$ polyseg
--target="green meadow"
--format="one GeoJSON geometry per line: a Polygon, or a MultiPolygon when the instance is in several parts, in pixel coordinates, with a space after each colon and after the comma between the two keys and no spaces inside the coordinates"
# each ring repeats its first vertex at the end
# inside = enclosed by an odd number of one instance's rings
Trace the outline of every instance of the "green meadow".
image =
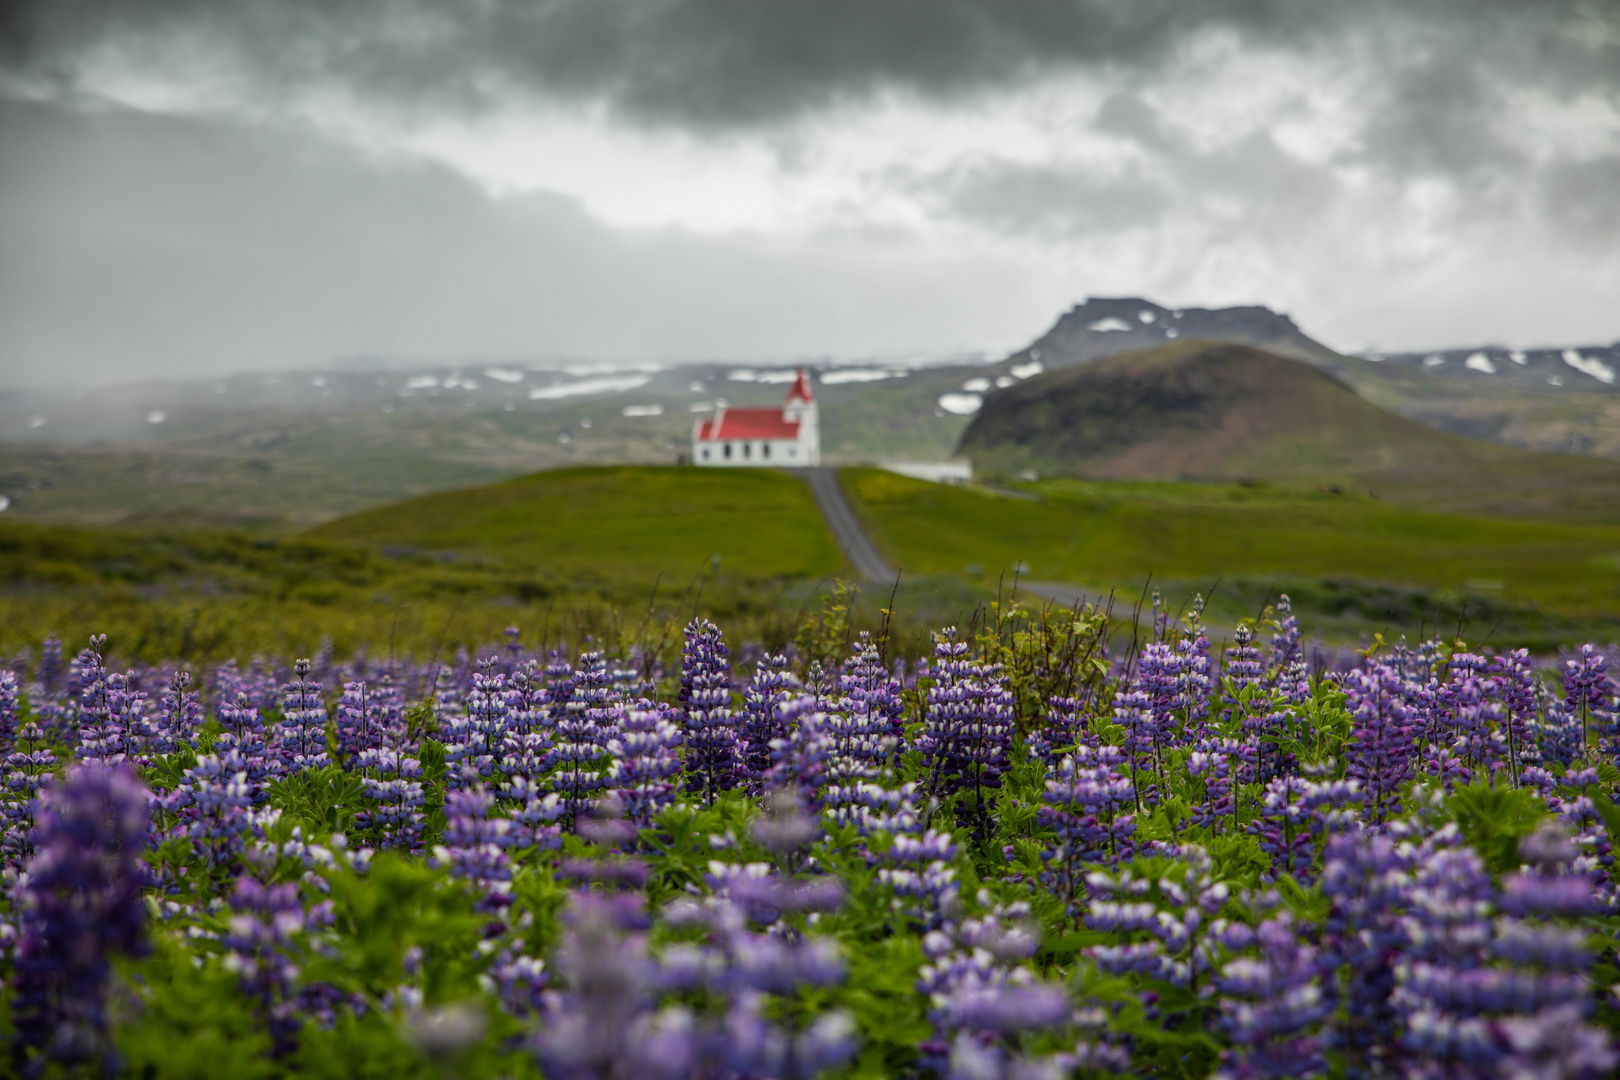
{"type": "MultiPolygon", "coordinates": [[[[498,640],[504,627],[517,624],[531,643],[592,640],[667,649],[694,613],[725,621],[744,640],[784,643],[840,572],[843,563],[802,480],[784,472],[617,466],[562,469],[480,487],[425,496],[327,523],[294,538],[277,538],[206,529],[120,530],[8,523],[0,526],[0,652],[16,653],[53,631],[75,645],[92,632],[107,632],[123,656],[200,662],[231,656],[310,654],[329,636],[340,653],[357,649],[417,656],[498,640]]],[[[1175,607],[1194,591],[1212,593],[1211,618],[1225,626],[1287,591],[1308,628],[1334,640],[1441,629],[1539,648],[1620,635],[1620,527],[1441,515],[1396,508],[1359,495],[1239,484],[1037,482],[1004,492],[932,485],[869,468],[841,472],[847,493],[903,580],[895,606],[909,652],[926,646],[924,626],[972,619],[975,608],[1011,591],[1015,577],[1116,593],[1115,613],[1129,613],[1151,578],[1175,607]]],[[[874,622],[890,587],[868,585],[856,622],[874,622]]]]}

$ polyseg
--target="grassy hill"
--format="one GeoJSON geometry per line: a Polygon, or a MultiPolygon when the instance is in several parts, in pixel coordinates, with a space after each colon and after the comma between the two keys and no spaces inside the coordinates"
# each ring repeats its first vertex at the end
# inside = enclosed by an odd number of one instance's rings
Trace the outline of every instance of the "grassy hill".
{"type": "Polygon", "coordinates": [[[1434,430],[1375,407],[1330,375],[1300,362],[1241,345],[1186,341],[1040,375],[992,394],[962,436],[961,450],[985,473],[1011,475],[1032,470],[1042,475],[1121,480],[1270,480],[1359,491],[1401,505],[1472,514],[1535,516],[1620,523],[1620,464],[1479,442],[1434,430]]]}
{"type": "Polygon", "coordinates": [[[1220,603],[1239,615],[1273,589],[1287,590],[1321,617],[1343,616],[1344,626],[1434,627],[1439,606],[1455,613],[1466,602],[1479,618],[1505,619],[1503,632],[1545,643],[1571,639],[1578,621],[1586,634],[1613,635],[1620,626],[1620,527],[1470,518],[1406,510],[1360,496],[1253,486],[1182,483],[1103,483],[1057,479],[1019,485],[1022,497],[928,484],[874,470],[844,472],[845,486],[889,559],[910,574],[964,574],[991,588],[1020,563],[1023,577],[1119,589],[1133,599],[1151,574],[1155,581],[1207,591],[1220,579],[1220,603]]]}
{"type": "Polygon", "coordinates": [[[327,523],[304,534],[312,539],[363,544],[386,550],[435,550],[490,557],[511,565],[538,567],[557,575],[652,580],[661,574],[680,585],[713,567],[715,555],[727,574],[747,580],[782,579],[835,573],[843,561],[822,521],[809,490],[801,480],[774,470],[736,470],[619,466],[553,470],[485,486],[423,496],[327,523]]]}

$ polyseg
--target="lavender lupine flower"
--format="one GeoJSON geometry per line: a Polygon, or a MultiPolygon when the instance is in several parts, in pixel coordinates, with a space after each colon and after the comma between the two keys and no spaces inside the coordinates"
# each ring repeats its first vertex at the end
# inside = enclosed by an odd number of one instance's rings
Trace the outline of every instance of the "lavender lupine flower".
{"type": "Polygon", "coordinates": [[[139,746],[145,756],[159,756],[173,753],[184,747],[195,745],[198,730],[203,724],[203,711],[199,693],[190,689],[192,681],[190,673],[181,671],[174,674],[168,681],[159,699],[156,711],[144,724],[139,746]]]}
{"type": "Polygon", "coordinates": [[[1279,684],[1282,676],[1291,666],[1303,661],[1302,636],[1297,618],[1293,614],[1289,596],[1285,593],[1280,595],[1274,607],[1275,619],[1272,624],[1276,631],[1271,640],[1272,649],[1271,668],[1273,686],[1279,684]]]}
{"type": "Polygon", "coordinates": [[[1050,768],[1065,754],[1070,753],[1086,732],[1087,727],[1085,714],[1079,702],[1071,698],[1053,696],[1039,727],[1031,733],[1025,744],[1028,750],[1050,768]]]}
{"type": "Polygon", "coordinates": [[[40,662],[35,671],[35,683],[41,692],[41,696],[53,695],[60,689],[64,675],[62,640],[57,635],[53,634],[46,637],[43,643],[40,662]]]}
{"type": "Polygon", "coordinates": [[[14,744],[14,748],[4,762],[4,795],[0,799],[0,817],[3,821],[4,837],[0,841],[0,852],[8,869],[20,868],[33,853],[33,833],[40,789],[46,778],[55,774],[58,762],[39,724],[31,721],[21,727],[14,744]]]}
{"type": "Polygon", "coordinates": [[[135,737],[144,723],[146,693],[131,688],[128,674],[105,673],[97,669],[95,681],[87,687],[81,699],[81,724],[76,755],[81,763],[115,766],[128,760],[134,748],[135,737]]]}
{"type": "Polygon", "coordinates": [[[247,813],[254,803],[254,785],[248,781],[247,764],[235,750],[222,754],[206,754],[199,757],[195,765],[185,771],[183,782],[161,801],[166,812],[179,815],[180,822],[174,832],[187,838],[207,869],[234,873],[250,828],[247,813]]]}
{"type": "Polygon", "coordinates": [[[216,716],[222,729],[216,740],[214,749],[221,754],[235,752],[240,758],[256,803],[263,801],[265,786],[281,773],[282,765],[279,755],[272,753],[266,742],[265,725],[258,708],[252,705],[246,691],[238,691],[232,703],[220,705],[216,716]]]}
{"type": "Polygon", "coordinates": [[[1188,707],[1186,668],[1188,658],[1167,643],[1153,642],[1144,647],[1133,688],[1147,695],[1150,703],[1152,722],[1146,733],[1151,740],[1150,751],[1156,775],[1162,776],[1166,751],[1181,744],[1185,736],[1184,726],[1188,707]]]}
{"type": "Polygon", "coordinates": [[[43,792],[34,841],[36,852],[28,867],[13,981],[13,1067],[26,1074],[39,1074],[52,1060],[69,1065],[100,1059],[104,1068],[111,1066],[115,1053],[105,1031],[104,993],[111,955],[141,952],[146,912],[141,897],[145,876],[141,855],[147,841],[146,793],[128,770],[83,765],[70,771],[65,782],[43,792]]]}
{"type": "Polygon", "coordinates": [[[1374,823],[1380,822],[1399,805],[1401,786],[1413,775],[1412,727],[1408,718],[1405,683],[1392,665],[1379,663],[1350,673],[1346,683],[1347,706],[1353,717],[1352,733],[1346,747],[1348,776],[1361,782],[1367,813],[1374,823]]]}
{"type": "Polygon", "coordinates": [[[661,812],[675,802],[682,765],[677,750],[683,740],[674,709],[644,699],[626,709],[606,747],[613,760],[608,782],[627,818],[639,826],[650,824],[661,812]]]}
{"type": "Polygon", "coordinates": [[[1595,736],[1602,738],[1598,748],[1613,763],[1620,761],[1620,733],[1614,729],[1616,714],[1614,698],[1615,688],[1607,672],[1607,658],[1590,644],[1582,645],[1578,659],[1566,660],[1564,664],[1565,710],[1570,716],[1580,720],[1583,734],[1583,746],[1593,746],[1595,736]]]}
{"type": "Polygon", "coordinates": [[[547,1076],[562,1080],[682,1080],[689,1075],[698,1048],[690,1017],[684,1010],[655,1011],[654,986],[655,969],[647,954],[639,897],[627,895],[608,897],[576,892],[564,917],[568,925],[556,968],[567,981],[567,991],[545,993],[543,1021],[534,1046],[547,1076]]]}
{"type": "Polygon", "coordinates": [[[1544,682],[1537,680],[1535,684],[1535,700],[1540,716],[1538,747],[1540,759],[1548,764],[1555,763],[1570,767],[1585,759],[1583,723],[1581,716],[1572,716],[1564,709],[1562,700],[1553,695],[1544,682]]]}
{"type": "Polygon", "coordinates": [[[20,711],[20,689],[17,677],[11,671],[0,672],[0,754],[9,754],[13,749],[17,736],[20,711]]]}
{"type": "Polygon", "coordinates": [[[497,771],[497,759],[506,741],[511,703],[505,674],[497,671],[498,658],[490,657],[479,662],[471,678],[471,686],[465,698],[463,714],[450,717],[443,728],[447,783],[452,790],[487,780],[497,771]]]}
{"type": "Polygon", "coordinates": [[[1217,737],[1208,737],[1196,741],[1186,763],[1187,776],[1201,780],[1203,785],[1203,799],[1194,805],[1191,817],[1192,823],[1216,833],[1223,831],[1236,832],[1238,808],[1233,783],[1243,775],[1247,748],[1236,739],[1217,737]]]}
{"type": "Polygon", "coordinates": [[[298,772],[325,767],[330,761],[326,746],[326,711],[320,695],[320,684],[310,679],[312,664],[309,659],[299,659],[294,666],[294,679],[283,687],[282,719],[277,741],[277,749],[287,771],[298,772]]]}
{"type": "Polygon", "coordinates": [[[1538,682],[1533,671],[1528,650],[1519,648],[1508,656],[1492,657],[1490,672],[1501,696],[1503,714],[1500,720],[1500,734],[1506,743],[1506,761],[1511,782],[1517,784],[1525,768],[1540,761],[1541,756],[1537,743],[1536,723],[1538,682]]]}
{"type": "Polygon", "coordinates": [[[1085,953],[1099,969],[1115,974],[1137,972],[1195,991],[1203,985],[1217,958],[1216,937],[1219,927],[1206,925],[1230,898],[1230,887],[1214,877],[1213,862],[1201,846],[1181,845],[1167,872],[1153,881],[1126,868],[1116,875],[1094,870],[1086,879],[1091,898],[1085,920],[1090,929],[1144,934],[1150,939],[1144,943],[1090,947],[1085,953]]]}
{"type": "Polygon", "coordinates": [[[1022,962],[1036,952],[1040,936],[1026,903],[992,904],[988,892],[981,890],[977,900],[989,910],[982,916],[948,924],[925,935],[922,947],[928,962],[919,969],[917,987],[930,1001],[929,1018],[935,1033],[920,1045],[923,1066],[937,1073],[949,1075],[952,1046],[958,1034],[968,1033],[979,1045],[990,1045],[999,1034],[1060,1027],[1068,1021],[1072,1008],[1062,987],[1040,983],[1022,962]]]}
{"type": "Polygon", "coordinates": [[[751,790],[758,791],[763,787],[765,775],[772,765],[771,743],[790,735],[779,708],[790,698],[794,683],[785,654],[765,654],[759,661],[753,682],[745,689],[739,729],[742,762],[751,790]]]}
{"type": "Polygon", "coordinates": [[[482,789],[447,791],[445,806],[447,819],[442,844],[434,848],[434,863],[449,869],[452,876],[467,882],[478,896],[473,909],[495,919],[498,927],[504,920],[512,901],[511,887],[512,867],[508,849],[512,842],[510,821],[499,818],[491,819],[488,815],[493,800],[482,789]]]}
{"type": "Polygon", "coordinates": [[[232,913],[222,944],[229,950],[226,965],[238,975],[243,989],[253,1000],[271,1040],[272,1052],[279,1059],[295,1051],[304,1021],[296,953],[303,938],[332,924],[333,904],[327,900],[307,908],[296,884],[266,885],[246,875],[238,879],[230,901],[232,913]]]}
{"type": "Polygon", "coordinates": [[[1335,1047],[1347,1058],[1347,1075],[1354,1078],[1388,1075],[1397,1031],[1397,1015],[1391,999],[1395,983],[1395,966],[1405,939],[1400,919],[1411,889],[1411,848],[1379,834],[1347,832],[1329,839],[1319,885],[1330,906],[1324,926],[1324,958],[1327,969],[1343,973],[1340,992],[1346,1018],[1334,1036],[1335,1047]]]}
{"type": "Polygon", "coordinates": [[[1246,688],[1263,686],[1265,672],[1265,663],[1259,648],[1253,644],[1253,629],[1246,623],[1240,623],[1234,632],[1234,645],[1226,648],[1223,669],[1223,681],[1228,685],[1223,697],[1223,704],[1229,709],[1237,703],[1237,694],[1246,688]]]}
{"type": "Polygon", "coordinates": [[[340,761],[347,769],[354,770],[365,751],[381,748],[385,742],[386,724],[385,705],[370,689],[365,681],[345,682],[343,692],[336,706],[333,717],[336,748],[340,761]]]}
{"type": "Polygon", "coordinates": [[[553,744],[548,761],[555,768],[550,783],[566,807],[566,819],[570,826],[576,822],[598,792],[609,784],[607,743],[614,733],[614,708],[620,696],[604,658],[598,653],[586,653],[581,656],[578,670],[574,672],[569,699],[553,730],[553,744]]]}
{"type": "Polygon", "coordinates": [[[1476,771],[1493,774],[1505,764],[1507,746],[1504,738],[1499,741],[1497,727],[1507,719],[1497,698],[1500,688],[1497,681],[1485,675],[1490,665],[1485,657],[1458,651],[1451,656],[1446,680],[1437,687],[1433,746],[1425,750],[1447,751],[1471,777],[1476,771]]]}
{"type": "Polygon", "coordinates": [[[1229,960],[1221,969],[1215,983],[1221,994],[1221,1021],[1233,1044],[1223,1055],[1217,1080],[1289,1080],[1313,1076],[1326,1070],[1317,1027],[1332,1011],[1332,999],[1323,991],[1316,949],[1300,940],[1299,929],[1287,915],[1264,920],[1256,930],[1256,955],[1229,960]]]}
{"type": "Polygon", "coordinates": [[[680,683],[680,694],[686,750],[687,790],[702,793],[705,803],[712,802],[717,794],[735,786],[739,770],[736,722],[730,707],[730,680],[729,655],[718,628],[706,620],[695,620],[686,627],[680,683]]]}
{"type": "Polygon", "coordinates": [[[508,781],[501,791],[501,798],[509,807],[507,819],[511,824],[513,849],[537,848],[552,849],[560,846],[563,828],[559,822],[566,816],[566,806],[557,794],[545,790],[540,783],[520,775],[508,781]]]}
{"type": "Polygon", "coordinates": [[[917,741],[926,775],[925,792],[931,799],[959,795],[958,815],[964,824],[971,824],[980,843],[984,842],[990,828],[989,793],[1000,788],[1002,776],[1008,768],[1013,728],[1012,696],[1006,689],[998,669],[984,667],[969,660],[967,643],[958,640],[954,626],[935,636],[934,659],[927,670],[934,682],[928,689],[924,706],[924,728],[917,741]]]}
{"type": "Polygon", "coordinates": [[[888,739],[896,749],[904,743],[903,703],[898,682],[884,667],[879,649],[871,640],[869,633],[862,631],[852,649],[852,655],[845,661],[839,683],[840,696],[836,711],[850,718],[849,733],[880,741],[888,739]]]}
{"type": "Polygon", "coordinates": [[[1136,804],[1132,783],[1122,772],[1127,760],[1116,746],[1081,746],[1047,772],[1042,806],[1037,812],[1037,823],[1056,832],[1055,843],[1041,855],[1045,868],[1040,879],[1054,894],[1069,903],[1071,915],[1082,892],[1086,874],[1096,864],[1116,865],[1134,854],[1135,817],[1128,811],[1136,804]]]}
{"type": "Polygon", "coordinates": [[[381,849],[396,849],[414,854],[422,849],[426,799],[423,778],[423,769],[419,760],[394,749],[384,747],[361,750],[355,764],[361,775],[362,791],[371,804],[356,813],[356,824],[364,833],[368,841],[381,849]]]}

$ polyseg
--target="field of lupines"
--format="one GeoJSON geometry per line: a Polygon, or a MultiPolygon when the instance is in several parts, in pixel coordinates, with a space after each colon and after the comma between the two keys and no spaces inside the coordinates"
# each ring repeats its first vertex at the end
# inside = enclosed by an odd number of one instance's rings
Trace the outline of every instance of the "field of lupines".
{"type": "Polygon", "coordinates": [[[710,622],[691,623],[678,672],[645,655],[530,655],[515,630],[505,645],[448,662],[259,661],[200,674],[161,668],[115,669],[100,638],[69,659],[59,642],[0,677],[5,910],[0,932],[6,1067],[16,1075],[659,1078],[938,1077],[1604,1077],[1618,1068],[1620,886],[1613,862],[1620,735],[1615,683],[1591,646],[1548,663],[1520,651],[1481,656],[1455,640],[1373,647],[1342,662],[1309,661],[1285,602],[1215,646],[1197,617],[1154,616],[1123,650],[1100,612],[997,610],[979,627],[938,633],[932,657],[912,667],[889,656],[883,635],[850,640],[840,664],[728,646],[710,622]]]}

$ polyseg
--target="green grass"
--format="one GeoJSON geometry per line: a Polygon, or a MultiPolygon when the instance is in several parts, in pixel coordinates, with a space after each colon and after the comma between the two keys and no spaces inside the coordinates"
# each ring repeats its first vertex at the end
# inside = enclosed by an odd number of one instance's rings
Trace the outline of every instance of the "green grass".
{"type": "Polygon", "coordinates": [[[978,573],[990,579],[1022,561],[1030,578],[1136,591],[1151,573],[1158,581],[1271,580],[1278,583],[1335,581],[1407,592],[1477,594],[1488,602],[1582,620],[1620,621],[1620,527],[1455,517],[1394,508],[1372,499],[1328,493],[1274,490],[1262,486],[1085,482],[1060,479],[1022,486],[1039,499],[1027,501],[974,490],[931,485],[871,469],[844,472],[846,488],[893,561],[913,574],[978,573]]]}
{"type": "Polygon", "coordinates": [[[425,496],[323,525],[304,535],[312,539],[363,544],[381,548],[449,551],[491,557],[512,565],[532,566],[563,575],[652,581],[660,575],[679,586],[714,567],[713,556],[728,575],[751,581],[821,576],[837,571],[843,560],[825,527],[807,486],[794,476],[771,470],[723,470],[665,467],[589,467],[544,472],[493,485],[425,496]]]}

